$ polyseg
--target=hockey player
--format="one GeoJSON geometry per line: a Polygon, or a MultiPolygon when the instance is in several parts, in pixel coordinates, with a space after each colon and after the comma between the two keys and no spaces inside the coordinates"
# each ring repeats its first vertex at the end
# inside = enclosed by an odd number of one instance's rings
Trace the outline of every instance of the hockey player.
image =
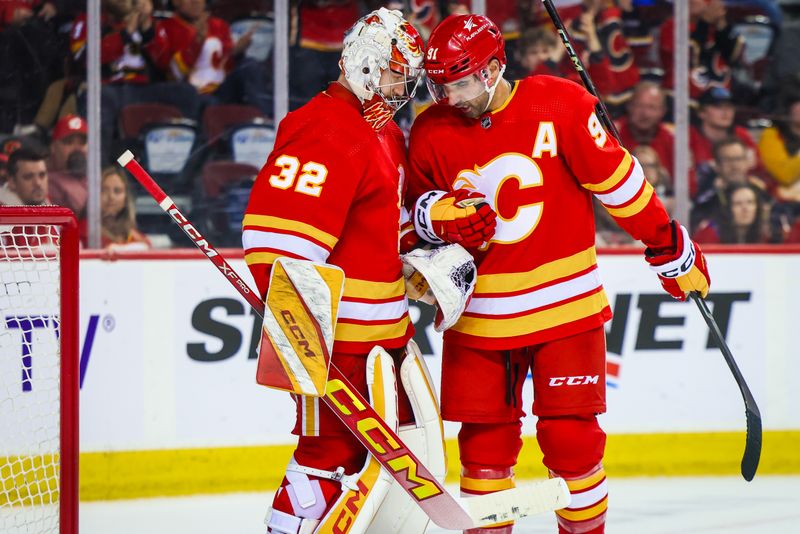
{"type": "MultiPolygon", "coordinates": [[[[406,377],[425,379],[424,363],[414,349],[398,246],[406,157],[404,135],[391,119],[394,113],[413,97],[421,73],[424,45],[417,31],[397,12],[382,8],[360,19],[344,37],[340,77],[303,107],[287,115],[279,127],[274,148],[255,181],[243,223],[244,256],[262,296],[266,296],[275,259],[285,256],[340,267],[346,276],[334,334],[332,361],[389,424],[400,422],[401,438],[411,447],[402,434],[403,425],[415,419],[417,405],[409,402],[406,377]],[[393,364],[404,379],[396,399],[393,364]]],[[[267,519],[268,532],[290,533],[335,532],[364,533],[392,482],[319,397],[296,396],[297,416],[294,431],[299,440],[267,519]]],[[[413,402],[425,401],[433,419],[431,439],[439,451],[438,472],[443,476],[444,458],[438,409],[428,382],[417,380],[423,389],[412,392],[413,402]]],[[[393,506],[393,515],[391,527],[374,527],[371,532],[393,532],[408,519],[404,532],[424,530],[427,520],[423,513],[421,525],[410,520],[419,511],[406,496],[408,510],[393,506]]]]}
{"type": "MultiPolygon", "coordinates": [[[[472,250],[478,270],[477,286],[465,313],[444,336],[441,402],[443,419],[462,422],[458,437],[461,463],[461,491],[466,494],[488,493],[514,486],[513,471],[521,446],[521,389],[530,368],[535,392],[532,412],[538,416],[537,439],[551,475],[566,478],[573,498],[569,508],[557,511],[559,533],[603,533],[608,498],[602,461],[606,437],[595,416],[605,411],[605,344],[603,324],[612,314],[597,273],[592,196],[599,200],[624,230],[647,246],[645,258],[671,296],[684,301],[691,290],[706,296],[710,281],[702,252],[679,223],[671,221],[635,159],[604,130],[595,112],[596,98],[574,82],[547,76],[534,76],[512,83],[502,77],[506,64],[503,37],[493,21],[479,15],[454,15],[441,22],[429,39],[425,63],[430,91],[437,103],[421,114],[412,127],[409,150],[410,172],[407,200],[420,236],[431,243],[453,242],[476,243],[474,233],[483,231],[483,243],[472,250]],[[490,208],[497,214],[496,227],[449,226],[449,232],[443,232],[441,203],[455,191],[468,195],[476,212],[490,208]],[[467,238],[453,234],[465,227],[467,238]]],[[[505,523],[480,532],[511,533],[512,525],[505,523]]]]}

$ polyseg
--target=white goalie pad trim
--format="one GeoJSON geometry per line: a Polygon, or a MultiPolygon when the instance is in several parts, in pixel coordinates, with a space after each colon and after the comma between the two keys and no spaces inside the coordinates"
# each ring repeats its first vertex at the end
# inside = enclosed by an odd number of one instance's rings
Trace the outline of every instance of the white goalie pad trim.
{"type": "MultiPolygon", "coordinates": [[[[424,463],[439,481],[443,483],[446,473],[446,458],[443,439],[443,430],[437,398],[433,383],[423,358],[416,344],[410,339],[407,348],[407,355],[400,366],[400,380],[411,404],[415,419],[414,424],[401,426],[398,435],[415,455],[424,463]]],[[[398,483],[394,482],[366,534],[417,534],[425,531],[430,519],[413,501],[398,483]]]]}
{"type": "MultiPolygon", "coordinates": [[[[436,332],[442,332],[456,323],[468,304],[474,290],[477,278],[477,271],[472,256],[461,245],[452,244],[431,250],[417,249],[401,256],[403,263],[421,273],[427,282],[442,316],[441,320],[434,325],[436,332]]],[[[414,274],[404,266],[404,276],[409,277],[414,274]]]]}
{"type": "MultiPolygon", "coordinates": [[[[329,353],[333,351],[334,326],[330,311],[332,307],[332,297],[327,285],[314,266],[313,262],[282,257],[277,259],[275,263],[280,263],[313,315],[317,320],[329,353]]],[[[321,264],[327,268],[333,267],[326,264],[321,264]]]]}
{"type": "Polygon", "coordinates": [[[424,240],[430,243],[439,245],[446,243],[442,239],[435,234],[430,213],[432,206],[447,193],[445,191],[433,190],[422,195],[417,201],[414,208],[414,227],[418,235],[424,240]]]}
{"type": "MultiPolygon", "coordinates": [[[[315,532],[336,532],[335,523],[342,521],[351,521],[347,534],[364,534],[381,506],[394,479],[369,453],[361,472],[351,476],[355,477],[355,484],[353,488],[345,488],[326,513],[315,532]],[[342,519],[343,513],[348,515],[342,519]]],[[[398,422],[398,408],[394,364],[391,356],[381,347],[375,346],[367,356],[366,375],[370,402],[379,414],[390,427],[396,429],[398,422]]]]}
{"type": "Polygon", "coordinates": [[[270,508],[265,519],[265,523],[271,533],[284,534],[312,534],[319,522],[318,520],[301,518],[270,508]]]}
{"type": "Polygon", "coordinates": [[[684,226],[680,225],[679,227],[682,235],[683,249],[679,258],[663,265],[651,265],[650,268],[661,276],[667,278],[675,278],[687,274],[691,269],[695,262],[696,254],[693,242],[690,238],[688,232],[684,226]]]}

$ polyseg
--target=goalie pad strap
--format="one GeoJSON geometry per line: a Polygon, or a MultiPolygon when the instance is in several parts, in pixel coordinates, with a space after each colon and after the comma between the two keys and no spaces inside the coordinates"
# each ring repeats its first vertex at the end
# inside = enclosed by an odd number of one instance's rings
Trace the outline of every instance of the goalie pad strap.
{"type": "Polygon", "coordinates": [[[417,233],[421,238],[430,243],[435,244],[444,244],[445,242],[434,231],[431,216],[431,207],[447,193],[445,191],[433,190],[424,194],[417,200],[414,210],[414,226],[417,233]]]}
{"type": "Polygon", "coordinates": [[[289,472],[297,472],[316,477],[338,481],[345,487],[352,490],[357,489],[358,475],[346,475],[343,467],[339,467],[334,471],[328,471],[304,466],[294,463],[290,463],[287,467],[287,477],[291,480],[289,472]]]}

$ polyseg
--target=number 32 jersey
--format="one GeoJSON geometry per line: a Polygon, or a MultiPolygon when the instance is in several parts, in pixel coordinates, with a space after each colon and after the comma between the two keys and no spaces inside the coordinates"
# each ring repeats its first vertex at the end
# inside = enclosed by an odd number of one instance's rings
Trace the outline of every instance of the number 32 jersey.
{"type": "Polygon", "coordinates": [[[445,332],[445,340],[456,344],[501,350],[536,344],[568,336],[599,326],[611,318],[611,311],[597,271],[592,196],[598,199],[627,233],[653,247],[667,247],[671,242],[668,216],[637,161],[604,130],[595,112],[596,98],[574,82],[548,76],[533,76],[515,83],[504,106],[476,120],[467,118],[456,108],[437,104],[423,112],[413,125],[410,141],[410,173],[406,203],[410,207],[427,191],[465,188],[481,192],[498,215],[496,233],[488,245],[471,250],[479,270],[475,292],[464,314],[454,327],[445,332]]]}
{"type": "Polygon", "coordinates": [[[334,83],[303,107],[289,114],[280,124],[274,148],[256,179],[243,222],[243,241],[246,262],[263,297],[266,293],[271,267],[277,257],[286,256],[335,265],[343,269],[346,279],[334,335],[334,351],[366,355],[376,343],[387,349],[402,347],[414,332],[410,321],[401,264],[398,252],[401,200],[406,151],[403,134],[392,120],[378,133],[361,117],[359,100],[339,84],[334,83]]]}

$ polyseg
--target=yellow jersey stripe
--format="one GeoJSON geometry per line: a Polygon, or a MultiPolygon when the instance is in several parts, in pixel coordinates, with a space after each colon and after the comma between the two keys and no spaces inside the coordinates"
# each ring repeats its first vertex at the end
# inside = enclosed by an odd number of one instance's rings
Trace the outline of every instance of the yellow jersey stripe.
{"type": "Polygon", "coordinates": [[[338,241],[338,238],[309,224],[298,221],[270,216],[262,215],[246,214],[243,220],[243,227],[250,226],[256,226],[290,231],[309,236],[332,249],[338,241]]]}
{"type": "Polygon", "coordinates": [[[592,267],[596,264],[596,249],[592,246],[573,255],[544,264],[530,271],[524,272],[493,274],[479,274],[476,285],[475,294],[490,293],[507,293],[521,291],[558,279],[564,278],[592,267]]]}
{"type": "Polygon", "coordinates": [[[388,324],[358,324],[339,322],[337,323],[334,336],[335,341],[350,342],[375,342],[402,337],[405,333],[408,327],[410,320],[407,314],[397,322],[388,324]]]}
{"type": "Polygon", "coordinates": [[[303,436],[314,436],[318,435],[317,428],[317,421],[318,417],[317,408],[317,398],[310,396],[301,396],[300,401],[303,405],[302,415],[303,417],[303,436]]]}
{"type": "Polygon", "coordinates": [[[639,198],[629,205],[621,208],[606,208],[609,214],[615,217],[622,218],[630,217],[639,213],[647,206],[654,192],[653,188],[649,182],[645,182],[644,188],[639,198]]]}
{"type": "Polygon", "coordinates": [[[600,515],[607,510],[608,497],[605,497],[602,501],[591,507],[583,510],[573,511],[566,509],[556,510],[556,514],[562,518],[569,521],[581,521],[594,518],[600,515]]]}
{"type": "Polygon", "coordinates": [[[245,261],[247,265],[260,264],[266,264],[273,265],[277,258],[284,257],[287,255],[285,254],[266,252],[254,252],[252,253],[245,253],[245,261]]]}
{"type": "Polygon", "coordinates": [[[403,277],[393,282],[379,282],[363,280],[352,278],[346,278],[344,288],[343,297],[366,298],[376,300],[393,298],[401,296],[405,294],[405,283],[403,277]]]}
{"type": "Polygon", "coordinates": [[[520,86],[519,82],[514,82],[511,92],[503,104],[497,109],[491,112],[491,114],[495,114],[500,112],[508,106],[514,97],[518,87],[520,86]]]}
{"type": "Polygon", "coordinates": [[[515,484],[514,480],[510,478],[494,479],[480,479],[462,476],[460,480],[460,486],[462,490],[478,492],[494,492],[514,488],[515,484]]]}
{"type": "Polygon", "coordinates": [[[601,469],[587,477],[574,480],[566,480],[567,485],[571,493],[578,492],[595,485],[606,477],[605,469],[601,469]]]}
{"type": "Polygon", "coordinates": [[[500,338],[525,335],[566,324],[600,313],[609,304],[604,291],[599,291],[584,298],[541,311],[521,316],[506,319],[496,318],[483,318],[464,316],[453,326],[454,331],[475,336],[491,338],[500,338]]]}
{"type": "Polygon", "coordinates": [[[625,154],[622,161],[611,176],[599,184],[590,184],[586,183],[582,184],[584,188],[595,193],[604,193],[616,187],[627,175],[632,165],[632,158],[628,151],[623,148],[625,154]]]}

